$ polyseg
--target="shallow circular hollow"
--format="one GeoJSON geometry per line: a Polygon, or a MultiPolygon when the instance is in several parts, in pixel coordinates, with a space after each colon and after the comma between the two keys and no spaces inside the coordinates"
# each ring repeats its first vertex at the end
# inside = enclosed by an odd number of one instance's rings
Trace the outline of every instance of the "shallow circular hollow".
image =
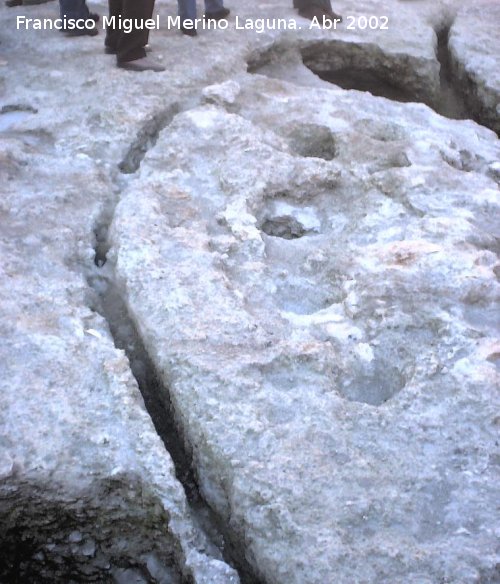
{"type": "Polygon", "coordinates": [[[27,105],[12,104],[3,106],[0,110],[0,131],[5,131],[28,119],[38,112],[36,109],[27,105]]]}
{"type": "Polygon", "coordinates": [[[338,145],[334,135],[328,127],[315,124],[302,124],[293,128],[289,133],[287,137],[289,145],[293,153],[299,156],[309,158],[318,158],[330,161],[338,156],[338,145]]]}
{"type": "Polygon", "coordinates": [[[292,217],[288,217],[274,217],[265,219],[260,227],[263,232],[270,236],[289,240],[303,237],[306,233],[303,225],[298,221],[292,217]]]}
{"type": "Polygon", "coordinates": [[[276,303],[280,310],[298,315],[311,315],[316,313],[339,301],[342,297],[341,290],[337,291],[324,284],[313,282],[306,278],[296,277],[278,284],[275,296],[276,303]]]}
{"type": "Polygon", "coordinates": [[[301,238],[307,235],[319,234],[321,231],[321,220],[315,207],[301,205],[281,197],[279,199],[271,198],[266,201],[261,211],[258,215],[258,227],[268,236],[291,240],[301,238]]]}
{"type": "Polygon", "coordinates": [[[367,364],[357,364],[349,367],[349,373],[340,375],[337,388],[340,394],[346,399],[352,401],[359,402],[374,406],[380,406],[392,398],[404,388],[407,382],[406,378],[402,372],[394,365],[381,359],[376,359],[372,362],[367,364]]]}

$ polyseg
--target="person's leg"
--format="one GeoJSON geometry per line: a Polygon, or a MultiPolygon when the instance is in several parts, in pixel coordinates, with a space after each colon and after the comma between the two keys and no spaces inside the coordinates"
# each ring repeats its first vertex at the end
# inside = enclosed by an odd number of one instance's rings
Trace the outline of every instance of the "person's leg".
{"type": "Polygon", "coordinates": [[[332,13],[333,12],[330,0],[313,0],[313,4],[315,3],[326,12],[328,13],[332,13]]]}
{"type": "Polygon", "coordinates": [[[98,34],[97,22],[99,21],[99,15],[89,11],[85,0],[59,0],[60,10],[60,15],[63,21],[63,26],[60,30],[68,36],[79,36],[88,35],[93,36],[98,34]],[[78,20],[78,27],[75,25],[78,20]]]}
{"type": "Polygon", "coordinates": [[[178,0],[178,13],[180,18],[181,24],[181,30],[185,35],[192,36],[196,36],[197,34],[196,29],[190,26],[184,27],[184,21],[193,21],[197,18],[197,13],[196,0],[178,0]]]}
{"type": "MultiPolygon", "coordinates": [[[[116,46],[118,63],[134,61],[146,57],[146,52],[144,48],[148,41],[148,30],[144,28],[142,29],[134,29],[128,33],[118,29],[116,38],[117,42],[116,46]]],[[[136,19],[139,21],[144,21],[151,17],[154,9],[154,0],[121,0],[121,15],[123,19],[136,19]]],[[[110,0],[110,11],[112,3],[114,6],[115,0],[110,0]]]]}
{"type": "Polygon", "coordinates": [[[85,0],[59,0],[61,18],[72,19],[78,20],[79,19],[85,19],[89,18],[90,13],[85,0]]]}
{"type": "Polygon", "coordinates": [[[293,5],[294,3],[294,8],[303,9],[311,8],[316,7],[323,9],[327,11],[331,11],[332,9],[330,0],[294,0],[293,5]]]}
{"type": "Polygon", "coordinates": [[[197,16],[196,0],[178,0],[178,12],[180,17],[181,23],[185,20],[195,20],[197,16]]]}
{"type": "MultiPolygon", "coordinates": [[[[116,53],[117,65],[122,68],[138,72],[145,71],[164,71],[165,69],[162,65],[147,57],[145,47],[148,42],[149,30],[144,28],[137,28],[127,33],[117,28],[113,31],[110,27],[107,31],[106,40],[106,52],[116,53]]],[[[155,0],[108,0],[109,5],[110,17],[115,16],[115,24],[118,25],[118,17],[121,16],[123,20],[130,19],[142,22],[152,17],[153,13],[155,0]]]]}
{"type": "MultiPolygon", "coordinates": [[[[119,41],[120,33],[119,29],[108,27],[106,31],[105,46],[107,54],[116,54],[119,41]]],[[[115,21],[118,22],[118,18],[123,12],[123,0],[108,0],[109,10],[110,17],[115,16],[115,21]]],[[[154,6],[154,1],[146,4],[145,10],[150,10],[147,14],[143,17],[150,20],[153,16],[154,6]]],[[[149,28],[143,32],[145,32],[145,45],[148,44],[149,38],[149,28]]]]}
{"type": "MultiPolygon", "coordinates": [[[[107,52],[114,54],[117,52],[120,33],[117,28],[108,27],[106,28],[105,47],[107,52]]],[[[115,17],[116,21],[122,12],[122,0],[108,0],[109,12],[110,17],[115,17]]]]}
{"type": "MultiPolygon", "coordinates": [[[[149,11],[145,17],[147,19],[152,19],[153,17],[154,10],[155,0],[154,0],[148,4],[146,8],[147,11],[149,8],[149,11]]],[[[146,52],[148,52],[151,50],[149,46],[149,41],[150,29],[146,29],[144,32],[144,38],[145,42],[144,47],[148,46],[147,47],[146,52]]]]}

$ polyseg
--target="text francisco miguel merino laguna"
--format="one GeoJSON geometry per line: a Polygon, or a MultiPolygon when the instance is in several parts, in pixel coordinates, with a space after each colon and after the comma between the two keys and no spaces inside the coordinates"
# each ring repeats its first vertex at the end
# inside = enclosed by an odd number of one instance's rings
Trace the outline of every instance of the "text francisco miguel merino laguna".
{"type": "MultiPolygon", "coordinates": [[[[93,19],[29,18],[18,14],[16,30],[49,30],[53,29],[60,30],[82,30],[96,27],[97,23],[93,19]]],[[[241,19],[235,16],[235,30],[253,30],[258,33],[263,33],[267,30],[298,30],[302,28],[294,19],[274,18],[249,18],[241,19]]],[[[160,15],[155,18],[147,19],[124,19],[120,16],[102,17],[102,28],[109,28],[127,33],[137,29],[158,30],[160,26],[160,15]]],[[[194,30],[226,30],[229,26],[229,22],[226,18],[218,20],[201,18],[181,21],[179,16],[167,16],[167,29],[180,29],[182,25],[185,29],[194,30]]],[[[309,29],[320,28],[336,28],[341,19],[319,19],[315,17],[308,25],[309,29]]]]}

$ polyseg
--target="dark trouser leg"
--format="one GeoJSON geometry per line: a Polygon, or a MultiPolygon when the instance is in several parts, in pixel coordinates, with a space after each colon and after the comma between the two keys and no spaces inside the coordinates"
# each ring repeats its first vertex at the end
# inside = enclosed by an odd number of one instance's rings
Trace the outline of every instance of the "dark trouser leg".
{"type": "Polygon", "coordinates": [[[89,16],[89,10],[86,4],[86,0],[59,0],[61,18],[72,19],[78,20],[79,19],[87,19],[89,16]]]}
{"type": "Polygon", "coordinates": [[[185,20],[192,20],[196,19],[197,13],[196,0],[178,0],[178,13],[180,17],[181,23],[185,20]]]}
{"type": "MultiPolygon", "coordinates": [[[[154,10],[155,0],[153,0],[148,3],[148,8],[149,12],[145,18],[150,20],[153,16],[154,10]]],[[[149,37],[150,31],[151,30],[147,29],[144,32],[144,37],[145,41],[143,46],[147,45],[149,42],[149,37]]]]}
{"type": "Polygon", "coordinates": [[[136,19],[143,22],[152,17],[154,6],[154,0],[109,0],[109,7],[110,17],[115,16],[115,29],[108,28],[106,36],[106,46],[117,50],[117,62],[128,62],[143,58],[146,54],[144,47],[148,42],[149,30],[145,29],[134,29],[130,33],[126,33],[118,28],[119,20],[120,15],[124,19],[136,19]]]}
{"type": "MultiPolygon", "coordinates": [[[[120,34],[117,28],[117,22],[115,22],[115,27],[107,26],[106,31],[105,46],[112,49],[116,51],[118,46],[118,42],[120,34]]],[[[121,13],[122,9],[122,0],[108,0],[109,10],[109,17],[115,16],[115,21],[117,21],[118,17],[121,13]]]]}

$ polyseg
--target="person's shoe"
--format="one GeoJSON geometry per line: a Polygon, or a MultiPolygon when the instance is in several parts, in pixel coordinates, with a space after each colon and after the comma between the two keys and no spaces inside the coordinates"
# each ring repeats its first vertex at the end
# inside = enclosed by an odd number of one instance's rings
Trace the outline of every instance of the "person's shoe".
{"type": "Polygon", "coordinates": [[[131,61],[125,62],[120,62],[116,65],[119,67],[127,70],[139,72],[148,71],[160,72],[165,71],[165,67],[164,67],[152,59],[148,57],[145,57],[131,61]]]}
{"type": "Polygon", "coordinates": [[[212,12],[208,12],[204,14],[204,19],[216,20],[217,21],[225,18],[230,14],[230,10],[226,8],[222,8],[222,9],[212,12]]]}
{"type": "Polygon", "coordinates": [[[180,27],[181,32],[185,35],[193,37],[197,36],[197,32],[196,29],[192,28],[185,28],[182,24],[180,27]]]}
{"type": "Polygon", "coordinates": [[[12,7],[19,6],[23,4],[23,1],[21,0],[6,0],[4,4],[8,7],[12,7]]]}

